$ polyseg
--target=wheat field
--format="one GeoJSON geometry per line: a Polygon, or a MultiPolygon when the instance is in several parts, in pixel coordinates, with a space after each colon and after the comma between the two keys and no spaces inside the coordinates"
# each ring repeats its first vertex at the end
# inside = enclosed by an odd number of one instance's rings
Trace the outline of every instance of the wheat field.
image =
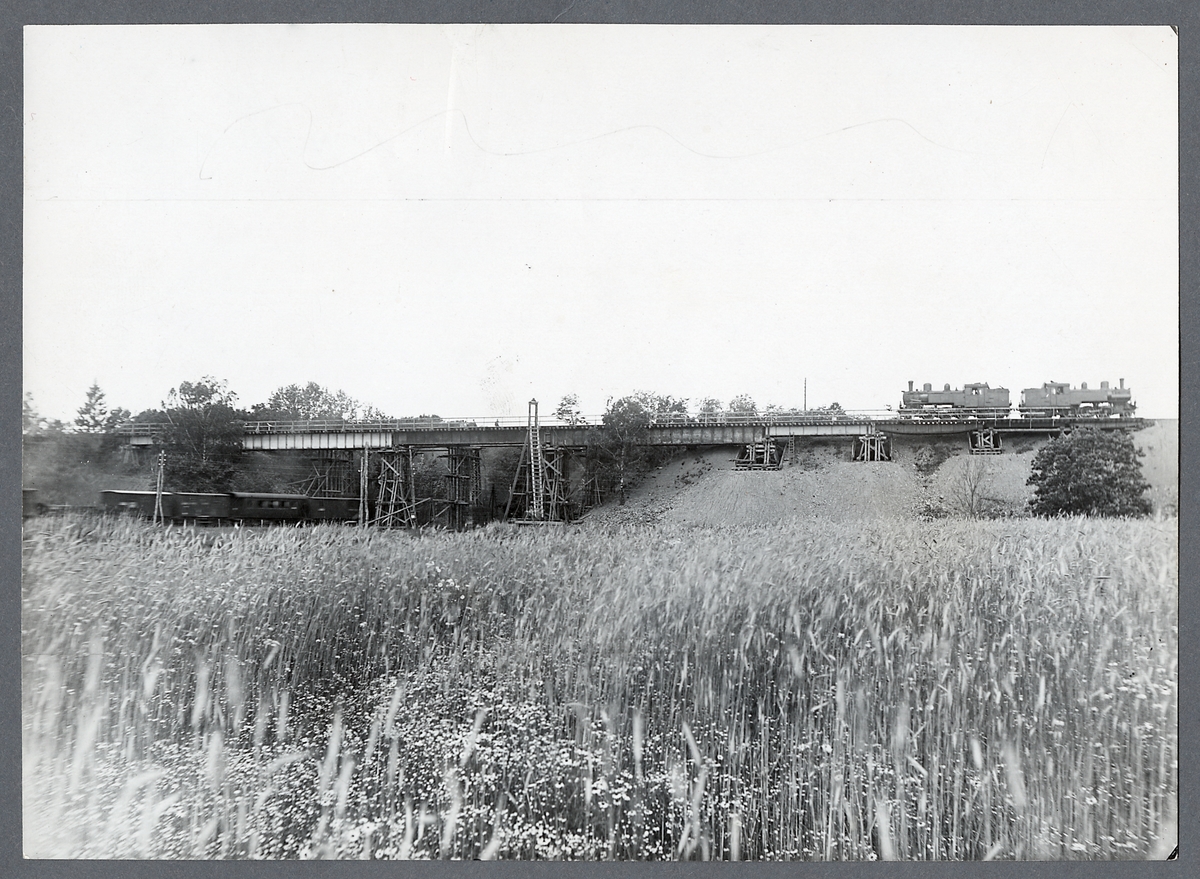
{"type": "Polygon", "coordinates": [[[799,520],[753,527],[554,528],[412,535],[333,527],[230,530],[160,529],[128,520],[68,517],[31,521],[23,539],[23,833],[27,857],[125,858],[918,859],[1101,859],[1163,857],[1174,844],[1177,790],[1177,521],[1032,520],[837,523],[799,520]]]}

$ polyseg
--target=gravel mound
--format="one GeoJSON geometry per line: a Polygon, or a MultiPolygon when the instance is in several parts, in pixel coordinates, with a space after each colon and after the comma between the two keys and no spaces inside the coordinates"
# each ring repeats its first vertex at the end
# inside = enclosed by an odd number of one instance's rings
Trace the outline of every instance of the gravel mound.
{"type": "Polygon", "coordinates": [[[917,517],[923,508],[921,484],[915,473],[889,462],[863,464],[848,461],[848,442],[837,445],[814,444],[801,449],[797,463],[785,465],[780,471],[735,471],[732,463],[738,449],[726,447],[695,452],[668,462],[629,494],[624,506],[611,502],[589,514],[586,521],[609,524],[652,524],[664,522],[698,525],[739,524],[753,525],[794,518],[816,518],[843,520],[917,517]]]}

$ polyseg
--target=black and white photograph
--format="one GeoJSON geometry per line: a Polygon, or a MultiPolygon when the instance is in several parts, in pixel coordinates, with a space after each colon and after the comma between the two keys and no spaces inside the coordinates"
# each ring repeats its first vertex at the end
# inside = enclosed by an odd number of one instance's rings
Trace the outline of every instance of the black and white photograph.
{"type": "Polygon", "coordinates": [[[74,25],[24,27],[20,669],[21,846],[27,860],[1164,861],[1177,849],[1179,821],[1180,192],[1179,35],[1165,26],[393,24],[74,25]]]}

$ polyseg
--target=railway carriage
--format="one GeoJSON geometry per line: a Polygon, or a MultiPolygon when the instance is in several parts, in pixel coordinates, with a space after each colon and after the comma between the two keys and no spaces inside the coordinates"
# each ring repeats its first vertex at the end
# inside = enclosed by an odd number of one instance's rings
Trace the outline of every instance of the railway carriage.
{"type": "MultiPolygon", "coordinates": [[[[135,515],[145,518],[153,518],[155,513],[156,493],[152,491],[105,490],[100,492],[100,507],[103,512],[121,514],[135,515]]],[[[164,492],[162,498],[162,509],[164,518],[171,519],[175,518],[175,499],[172,493],[164,492]]]]}
{"type": "Polygon", "coordinates": [[[359,499],[350,497],[309,497],[307,501],[307,519],[314,521],[342,521],[357,520],[359,512],[359,499]]]}
{"type": "Polygon", "coordinates": [[[208,523],[219,523],[232,517],[231,499],[229,495],[216,493],[173,493],[172,518],[191,520],[208,523]]]}
{"type": "MultiPolygon", "coordinates": [[[[252,492],[214,493],[186,492],[164,492],[162,496],[162,516],[169,521],[203,524],[219,524],[227,522],[267,523],[284,522],[321,522],[352,521],[358,519],[358,499],[348,497],[312,498],[302,495],[252,492]]],[[[100,493],[100,510],[108,513],[133,515],[149,519],[154,517],[156,494],[152,491],[105,490],[100,493]]]]}
{"type": "Polygon", "coordinates": [[[231,506],[231,517],[235,519],[268,522],[291,521],[299,521],[306,518],[308,497],[300,495],[241,492],[234,492],[229,495],[231,506]]]}
{"type": "Polygon", "coordinates": [[[39,495],[37,489],[22,489],[22,518],[29,518],[40,515],[46,512],[47,508],[45,504],[41,503],[38,499],[39,495]]]}

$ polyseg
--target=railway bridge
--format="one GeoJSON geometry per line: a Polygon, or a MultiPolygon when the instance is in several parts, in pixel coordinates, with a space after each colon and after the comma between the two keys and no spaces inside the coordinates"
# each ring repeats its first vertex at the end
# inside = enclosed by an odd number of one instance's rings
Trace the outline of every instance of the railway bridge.
{"type": "MultiPolygon", "coordinates": [[[[1067,414],[1052,414],[1036,417],[1014,417],[989,410],[967,410],[958,415],[900,416],[893,412],[849,412],[841,415],[733,416],[706,418],[677,417],[648,423],[640,441],[649,446],[704,446],[749,444],[766,440],[811,437],[856,437],[873,433],[950,436],[990,430],[999,435],[1019,433],[1052,434],[1080,425],[1110,429],[1138,429],[1144,420],[1133,418],[1074,418],[1067,414]]],[[[331,420],[243,421],[243,448],[258,451],[387,449],[392,448],[445,448],[453,446],[518,447],[527,443],[532,416],[496,418],[419,418],[364,421],[331,420]]],[[[543,446],[559,448],[584,448],[600,441],[603,429],[601,417],[579,419],[572,423],[556,419],[538,419],[543,446]]],[[[154,446],[169,427],[166,423],[129,423],[116,429],[130,446],[154,446]]]]}
{"type": "MultiPolygon", "coordinates": [[[[539,419],[536,399],[524,417],[478,418],[413,418],[367,421],[325,420],[243,422],[243,447],[250,451],[314,453],[328,461],[324,475],[318,470],[304,487],[305,494],[346,493],[346,479],[330,479],[332,469],[346,470],[352,457],[359,457],[359,498],[367,498],[369,462],[374,457],[379,471],[374,521],[385,526],[415,524],[418,504],[413,480],[413,455],[432,450],[445,450],[447,490],[442,509],[448,523],[459,528],[481,492],[481,449],[510,447],[523,450],[505,514],[523,510],[526,521],[562,521],[566,516],[570,458],[601,444],[606,437],[601,417],[539,419]]],[[[1080,417],[1067,411],[1045,411],[1034,415],[994,410],[927,410],[913,414],[890,411],[704,417],[658,416],[638,432],[638,444],[652,446],[735,446],[740,448],[736,469],[779,469],[805,439],[844,438],[851,440],[854,461],[889,460],[891,436],[963,437],[974,454],[1000,454],[1003,436],[1011,434],[1056,434],[1080,424],[1107,429],[1137,429],[1145,424],[1141,419],[1080,417]]],[[[157,446],[169,424],[129,423],[117,429],[131,447],[157,446]]]]}

